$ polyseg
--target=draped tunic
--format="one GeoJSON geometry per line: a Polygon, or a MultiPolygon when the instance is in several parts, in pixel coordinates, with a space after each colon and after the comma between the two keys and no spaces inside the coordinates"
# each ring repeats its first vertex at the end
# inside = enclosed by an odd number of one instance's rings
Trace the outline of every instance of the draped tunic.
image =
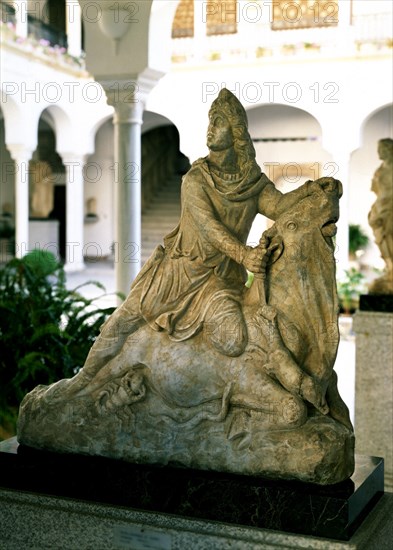
{"type": "Polygon", "coordinates": [[[242,174],[233,175],[213,173],[208,166],[207,158],[196,160],[183,179],[181,194],[181,216],[178,226],[164,238],[164,245],[157,248],[134,282],[128,300],[137,299],[140,314],[154,330],[166,330],[172,339],[179,341],[190,338],[201,329],[208,309],[219,301],[223,306],[227,300],[241,301],[247,276],[246,271],[241,262],[244,252],[244,247],[253,221],[259,210],[258,204],[261,193],[267,185],[273,185],[254,163],[242,174]]]}

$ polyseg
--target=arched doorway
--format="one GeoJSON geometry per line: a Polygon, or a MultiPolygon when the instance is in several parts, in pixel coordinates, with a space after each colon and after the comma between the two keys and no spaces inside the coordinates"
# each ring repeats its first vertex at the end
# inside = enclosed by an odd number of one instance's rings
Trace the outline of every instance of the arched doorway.
{"type": "Polygon", "coordinates": [[[38,125],[38,143],[29,166],[29,210],[30,248],[38,246],[50,250],[63,260],[65,260],[66,250],[66,201],[65,168],[61,158],[56,150],[55,122],[50,112],[47,108],[41,115],[38,125]]]}
{"type": "MultiPolygon", "coordinates": [[[[253,140],[256,153],[256,159],[262,170],[275,184],[278,189],[284,193],[294,190],[309,179],[313,180],[324,175],[329,175],[331,156],[322,147],[322,129],[316,118],[306,111],[295,107],[278,104],[269,104],[255,107],[247,111],[250,134],[253,140]]],[[[249,239],[250,244],[257,244],[263,230],[270,226],[272,222],[258,214],[251,231],[249,239]]]]}
{"type": "MultiPolygon", "coordinates": [[[[144,260],[148,253],[144,250],[148,245],[149,251],[153,243],[148,243],[144,236],[144,220],[146,215],[152,215],[148,211],[151,204],[159,198],[160,192],[169,185],[173,194],[173,201],[180,204],[180,184],[181,176],[189,169],[189,161],[179,150],[179,134],[177,129],[167,117],[145,110],[142,129],[142,169],[140,174],[139,168],[130,165],[129,170],[130,177],[141,178],[142,186],[142,244],[144,260]],[[177,177],[177,187],[172,179],[177,177]]],[[[114,221],[116,167],[114,162],[113,139],[113,123],[111,118],[105,121],[99,126],[95,138],[95,153],[88,158],[86,166],[97,166],[101,177],[94,179],[85,178],[84,186],[85,210],[85,241],[84,248],[89,251],[87,259],[97,260],[97,255],[104,259],[108,257],[113,257],[115,236],[115,219],[114,221]],[[96,206],[96,216],[89,215],[88,205],[93,202],[96,206]]],[[[155,220],[151,218],[148,225],[156,224],[155,235],[160,233],[160,218],[155,220]]],[[[163,225],[161,238],[166,233],[163,225]]],[[[86,169],[85,176],[89,173],[86,169]]]]}

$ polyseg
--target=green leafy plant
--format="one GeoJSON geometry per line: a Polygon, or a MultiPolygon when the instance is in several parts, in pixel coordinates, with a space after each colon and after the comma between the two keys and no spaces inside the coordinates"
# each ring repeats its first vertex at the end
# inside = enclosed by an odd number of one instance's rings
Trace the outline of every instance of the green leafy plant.
{"type": "MultiPolygon", "coordinates": [[[[114,308],[100,308],[94,305],[95,300],[83,297],[79,291],[81,287],[71,290],[66,288],[64,269],[50,252],[36,250],[19,259],[15,258],[8,262],[0,271],[0,425],[7,426],[9,435],[14,430],[18,407],[25,394],[39,384],[49,384],[64,377],[72,377],[83,365],[88,352],[103,323],[114,308]]],[[[99,282],[88,282],[101,289],[106,290],[99,282]]]]}
{"type": "Polygon", "coordinates": [[[340,310],[346,314],[349,314],[354,312],[358,306],[359,302],[359,297],[365,290],[365,276],[354,268],[345,271],[342,279],[337,281],[337,288],[340,310]]]}
{"type": "Polygon", "coordinates": [[[367,235],[359,225],[353,224],[349,224],[349,253],[354,256],[358,250],[364,249],[367,245],[369,241],[369,237],[367,235]]]}

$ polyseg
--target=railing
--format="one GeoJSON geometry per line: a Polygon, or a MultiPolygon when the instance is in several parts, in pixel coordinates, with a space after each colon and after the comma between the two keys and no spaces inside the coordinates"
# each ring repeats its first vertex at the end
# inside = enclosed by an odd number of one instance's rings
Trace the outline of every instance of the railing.
{"type": "MultiPolygon", "coordinates": [[[[47,45],[56,46],[67,48],[67,35],[62,31],[28,14],[28,35],[34,38],[38,41],[45,41],[47,45]]],[[[10,24],[15,28],[16,22],[15,8],[5,2],[1,2],[0,7],[0,20],[6,24],[10,24]]]]}
{"type": "Polygon", "coordinates": [[[353,16],[353,23],[355,38],[356,42],[375,42],[380,43],[389,41],[392,42],[392,12],[383,13],[367,15],[353,16]]]}
{"type": "Polygon", "coordinates": [[[393,47],[391,22],[392,12],[355,16],[351,25],[339,25],[335,27],[319,27],[304,29],[272,30],[270,24],[260,23],[244,28],[239,27],[239,32],[235,34],[211,36],[204,36],[198,39],[190,38],[178,38],[172,40],[172,58],[174,63],[196,63],[210,61],[234,61],[238,58],[251,60],[260,58],[296,56],[300,58],[312,56],[338,56],[357,55],[363,51],[363,45],[372,51],[383,53],[393,47]]]}
{"type": "Polygon", "coordinates": [[[47,41],[50,45],[54,46],[56,45],[62,47],[67,48],[67,36],[64,32],[53,27],[32,16],[28,15],[28,34],[32,36],[38,40],[43,40],[47,41]]]}
{"type": "Polygon", "coordinates": [[[0,7],[0,20],[4,22],[5,23],[10,23],[15,24],[16,22],[15,10],[13,6],[10,5],[5,2],[1,2],[0,7]]]}

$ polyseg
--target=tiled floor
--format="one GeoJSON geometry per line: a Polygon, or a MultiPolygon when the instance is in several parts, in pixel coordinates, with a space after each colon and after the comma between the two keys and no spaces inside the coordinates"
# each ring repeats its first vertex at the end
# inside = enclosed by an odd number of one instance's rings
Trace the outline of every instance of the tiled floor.
{"type": "MultiPolygon", "coordinates": [[[[352,331],[352,318],[340,318],[340,328],[341,338],[335,368],[338,375],[339,386],[339,390],[350,411],[352,422],[354,419],[354,401],[355,379],[355,337],[352,331]]],[[[93,285],[90,284],[83,287],[79,290],[87,297],[92,298],[100,296],[98,304],[107,306],[116,305],[116,297],[112,294],[115,290],[115,275],[113,263],[106,261],[93,262],[88,263],[84,271],[76,273],[68,273],[67,278],[67,284],[68,288],[73,288],[88,281],[97,281],[104,285],[108,294],[102,298],[102,291],[93,285]]]]}

